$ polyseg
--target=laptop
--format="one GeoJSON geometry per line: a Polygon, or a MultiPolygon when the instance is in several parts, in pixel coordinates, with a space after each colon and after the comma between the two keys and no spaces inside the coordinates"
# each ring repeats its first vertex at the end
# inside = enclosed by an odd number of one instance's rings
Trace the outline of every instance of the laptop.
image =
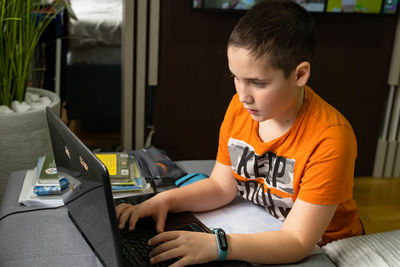
{"type": "MultiPolygon", "coordinates": [[[[150,265],[148,258],[147,240],[156,233],[154,221],[150,218],[140,219],[134,231],[119,230],[115,210],[115,203],[113,198],[108,170],[102,162],[79,140],[50,108],[46,108],[46,114],[54,156],[59,176],[67,177],[71,185],[71,190],[63,194],[63,200],[68,212],[69,217],[91,248],[97,257],[104,266],[168,266],[171,261],[157,265],[150,265]]],[[[204,225],[191,213],[169,214],[167,217],[165,231],[180,229],[185,230],[211,232],[208,228],[204,225]]],[[[247,266],[245,262],[231,261],[224,262],[212,262],[200,266],[247,266]]],[[[136,197],[131,197],[120,201],[138,204],[153,195],[149,194],[136,197]]]]}

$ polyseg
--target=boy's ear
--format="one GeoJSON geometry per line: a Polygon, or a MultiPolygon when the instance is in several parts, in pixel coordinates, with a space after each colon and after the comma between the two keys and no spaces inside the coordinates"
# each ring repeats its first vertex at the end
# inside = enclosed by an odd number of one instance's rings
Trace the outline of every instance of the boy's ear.
{"type": "Polygon", "coordinates": [[[305,86],[310,76],[311,67],[309,62],[305,61],[303,62],[302,62],[297,66],[295,71],[296,77],[296,85],[299,87],[301,87],[305,86]]]}

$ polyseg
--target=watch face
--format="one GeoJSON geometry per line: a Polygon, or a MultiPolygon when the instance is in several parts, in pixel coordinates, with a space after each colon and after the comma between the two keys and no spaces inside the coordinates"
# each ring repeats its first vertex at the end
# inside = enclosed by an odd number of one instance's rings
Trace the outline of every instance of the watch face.
{"type": "Polygon", "coordinates": [[[222,229],[218,229],[216,234],[217,234],[218,239],[219,243],[220,249],[225,251],[226,249],[227,251],[228,247],[225,233],[222,229]]]}

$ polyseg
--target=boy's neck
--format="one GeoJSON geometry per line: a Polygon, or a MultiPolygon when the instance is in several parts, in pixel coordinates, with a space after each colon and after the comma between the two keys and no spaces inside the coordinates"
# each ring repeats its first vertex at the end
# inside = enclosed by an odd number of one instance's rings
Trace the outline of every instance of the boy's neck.
{"type": "Polygon", "coordinates": [[[300,90],[300,96],[299,94],[298,102],[282,116],[278,118],[274,119],[267,120],[259,123],[259,127],[258,132],[259,132],[259,136],[264,143],[268,142],[280,137],[290,130],[290,129],[296,120],[302,108],[304,101],[305,89],[303,86],[300,90]]]}

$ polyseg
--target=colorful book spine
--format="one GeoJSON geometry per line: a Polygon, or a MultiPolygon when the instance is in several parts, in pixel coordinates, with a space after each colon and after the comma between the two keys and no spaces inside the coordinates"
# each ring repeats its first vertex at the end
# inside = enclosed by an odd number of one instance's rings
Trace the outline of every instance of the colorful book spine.
{"type": "Polygon", "coordinates": [[[142,190],[144,185],[144,182],[142,178],[136,178],[136,185],[112,185],[112,191],[116,192],[127,191],[133,191],[142,190]]]}
{"type": "Polygon", "coordinates": [[[136,185],[136,182],[132,180],[133,181],[125,182],[111,182],[112,186],[132,186],[136,185]]]}

